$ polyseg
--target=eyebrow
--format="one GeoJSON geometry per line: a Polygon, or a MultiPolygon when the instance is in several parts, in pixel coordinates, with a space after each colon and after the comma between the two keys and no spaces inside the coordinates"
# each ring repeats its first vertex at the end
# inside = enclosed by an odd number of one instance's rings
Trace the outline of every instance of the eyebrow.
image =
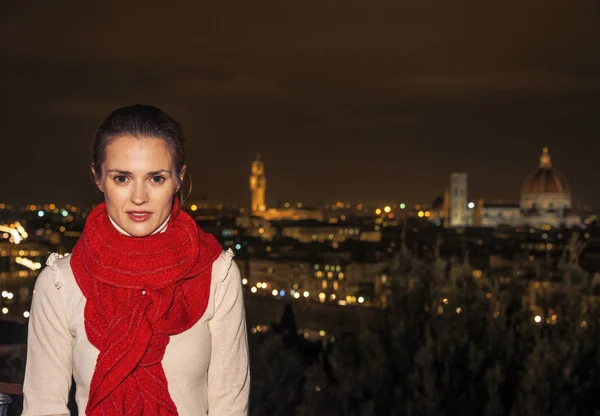
{"type": "MultiPolygon", "coordinates": [[[[149,176],[153,176],[165,173],[170,175],[172,173],[168,170],[164,169],[160,170],[154,171],[146,173],[149,176]]],[[[118,173],[124,175],[132,175],[132,172],[123,170],[116,169],[112,169],[107,171],[107,173],[118,173]]]]}

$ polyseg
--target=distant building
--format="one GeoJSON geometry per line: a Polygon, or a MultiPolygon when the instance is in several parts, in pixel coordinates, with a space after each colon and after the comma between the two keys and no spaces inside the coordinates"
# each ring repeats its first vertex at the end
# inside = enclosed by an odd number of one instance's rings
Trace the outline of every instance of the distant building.
{"type": "Polygon", "coordinates": [[[451,174],[450,183],[449,214],[450,218],[449,225],[452,227],[459,227],[467,225],[468,221],[467,192],[467,174],[455,172],[451,174]]]}
{"type": "Polygon", "coordinates": [[[477,205],[482,207],[480,214],[481,216],[481,220],[477,225],[485,227],[496,227],[500,225],[505,225],[514,226],[522,224],[522,216],[521,209],[518,203],[484,203],[482,198],[477,205]]]}
{"type": "Polygon", "coordinates": [[[278,208],[267,208],[266,199],[267,180],[264,163],[259,153],[256,160],[252,161],[251,172],[249,180],[251,193],[251,215],[260,217],[268,221],[279,220],[310,220],[323,221],[323,212],[320,210],[303,207],[299,203],[296,207],[278,208]]]}
{"type": "Polygon", "coordinates": [[[250,180],[250,187],[252,195],[251,202],[251,211],[253,214],[258,213],[266,212],[266,198],[265,200],[266,193],[267,181],[264,168],[264,164],[261,158],[260,154],[258,154],[256,160],[252,161],[250,180]]]}
{"type": "Polygon", "coordinates": [[[279,229],[282,236],[292,238],[302,243],[321,242],[339,243],[348,240],[371,241],[377,242],[381,240],[381,232],[369,230],[364,236],[361,228],[351,223],[330,223],[311,220],[306,220],[302,221],[274,221],[273,226],[279,229]]]}
{"type": "Polygon", "coordinates": [[[539,168],[525,179],[521,192],[520,208],[523,216],[521,223],[537,227],[544,225],[559,226],[576,226],[581,224],[581,217],[572,210],[572,201],[570,188],[565,177],[553,167],[548,148],[544,148],[540,157],[539,168]]]}
{"type": "Polygon", "coordinates": [[[285,299],[304,299],[308,301],[343,305],[362,304],[370,306],[382,306],[385,301],[384,293],[387,287],[388,279],[386,272],[388,265],[387,261],[357,261],[351,259],[350,253],[322,253],[317,256],[304,256],[300,258],[287,258],[283,256],[256,256],[243,260],[238,260],[242,273],[243,283],[253,294],[277,297],[285,299]]]}
{"type": "Polygon", "coordinates": [[[580,213],[573,209],[570,187],[565,177],[553,167],[548,148],[543,148],[538,167],[534,172],[527,176],[522,185],[519,203],[485,203],[482,198],[476,204],[468,202],[467,195],[467,174],[454,172],[451,176],[449,197],[444,198],[444,207],[443,211],[450,226],[457,227],[470,225],[488,227],[496,227],[501,225],[516,226],[528,226],[536,228],[548,227],[568,227],[579,226],[583,223],[580,213]]]}

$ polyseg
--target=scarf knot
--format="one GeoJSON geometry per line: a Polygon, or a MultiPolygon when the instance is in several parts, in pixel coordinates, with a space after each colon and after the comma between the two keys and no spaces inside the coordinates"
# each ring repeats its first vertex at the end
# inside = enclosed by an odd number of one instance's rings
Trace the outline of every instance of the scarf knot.
{"type": "Polygon", "coordinates": [[[71,264],[75,278],[86,299],[84,314],[85,328],[89,341],[100,351],[90,386],[90,392],[85,414],[93,416],[109,414],[170,416],[179,414],[169,394],[166,377],[161,363],[171,336],[187,330],[201,318],[209,301],[212,266],[223,250],[213,235],[202,232],[190,216],[179,210],[179,202],[175,199],[170,219],[165,232],[139,238],[121,235],[110,222],[104,203],[95,208],[88,217],[83,232],[72,253],[71,264]]]}

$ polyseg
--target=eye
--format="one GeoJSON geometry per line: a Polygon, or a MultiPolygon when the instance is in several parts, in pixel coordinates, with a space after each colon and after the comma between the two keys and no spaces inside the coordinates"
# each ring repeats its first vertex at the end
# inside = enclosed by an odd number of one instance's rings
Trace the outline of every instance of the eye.
{"type": "Polygon", "coordinates": [[[151,179],[152,182],[156,184],[160,184],[164,182],[165,180],[166,179],[162,176],[156,175],[158,176],[153,176],[151,179]]]}
{"type": "Polygon", "coordinates": [[[128,178],[124,175],[118,175],[114,177],[114,181],[118,183],[118,184],[122,184],[126,183],[128,178]]]}

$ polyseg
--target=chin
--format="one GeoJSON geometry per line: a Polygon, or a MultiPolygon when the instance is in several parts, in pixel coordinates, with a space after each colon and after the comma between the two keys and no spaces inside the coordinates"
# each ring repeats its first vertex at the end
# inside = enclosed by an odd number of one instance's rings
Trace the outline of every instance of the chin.
{"type": "Polygon", "coordinates": [[[160,224],[156,224],[155,221],[145,221],[140,223],[133,221],[128,218],[124,218],[122,229],[128,234],[134,237],[145,237],[151,235],[155,230],[159,228],[160,224]]]}
{"type": "Polygon", "coordinates": [[[153,231],[141,230],[125,230],[133,237],[137,237],[141,238],[142,237],[146,237],[152,234],[153,231]]]}
{"type": "Polygon", "coordinates": [[[132,236],[137,237],[145,237],[151,235],[158,227],[159,226],[138,225],[134,225],[124,230],[132,236]]]}

